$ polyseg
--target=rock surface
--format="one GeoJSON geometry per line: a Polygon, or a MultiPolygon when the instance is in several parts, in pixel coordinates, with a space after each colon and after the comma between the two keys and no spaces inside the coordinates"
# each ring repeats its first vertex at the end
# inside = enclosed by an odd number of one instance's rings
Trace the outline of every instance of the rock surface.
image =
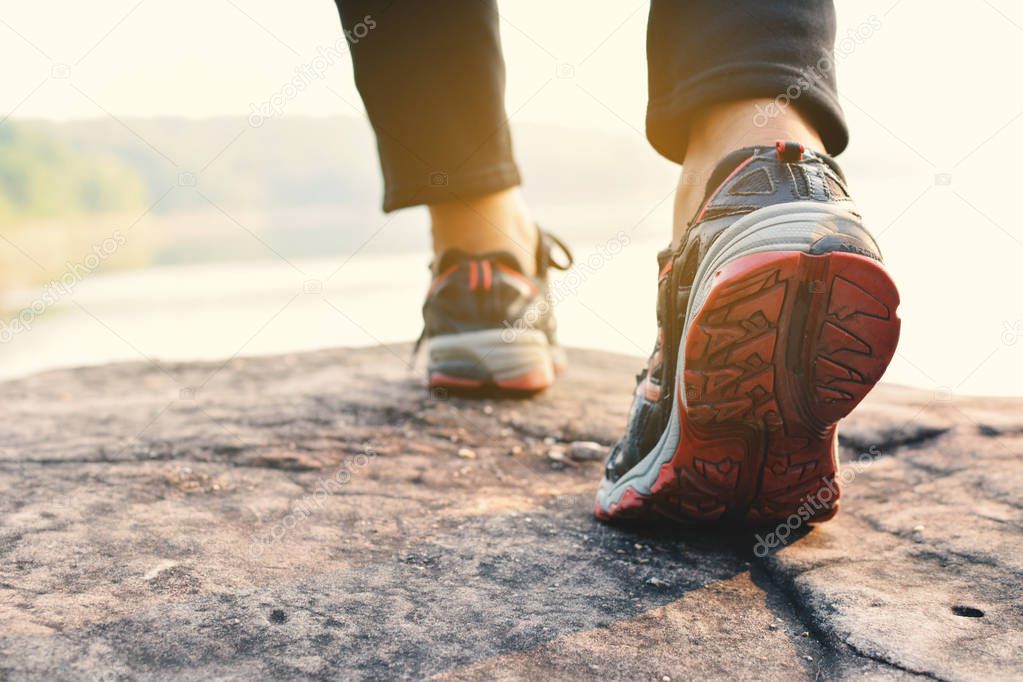
{"type": "Polygon", "coordinates": [[[0,426],[0,679],[423,678],[461,679],[580,678],[863,678],[1007,679],[1023,677],[1023,400],[957,399],[882,385],[842,427],[845,491],[840,516],[817,528],[780,529],[787,541],[767,550],[774,530],[608,528],[591,518],[592,496],[601,468],[576,442],[610,443],[622,428],[638,359],[574,351],[569,372],[555,389],[529,401],[470,401],[427,391],[405,365],[408,347],[333,351],[205,364],[134,364],[51,372],[0,385],[6,418],[0,426]]]}

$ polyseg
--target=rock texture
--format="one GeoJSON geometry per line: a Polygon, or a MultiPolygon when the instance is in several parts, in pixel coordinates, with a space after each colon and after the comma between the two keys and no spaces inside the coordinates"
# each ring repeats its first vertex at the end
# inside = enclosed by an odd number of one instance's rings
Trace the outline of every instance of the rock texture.
{"type": "Polygon", "coordinates": [[[579,441],[609,444],[623,425],[637,359],[578,351],[570,353],[571,369],[556,389],[529,401],[470,401],[426,390],[406,365],[408,347],[346,350],[205,364],[134,364],[51,372],[0,385],[5,418],[0,426],[0,679],[425,678],[455,679],[586,678],[863,678],[1006,679],[1023,677],[1023,400],[959,399],[881,386],[842,428],[846,491],[838,519],[817,528],[718,529],[616,528],[591,518],[592,494],[602,466],[579,441]]]}

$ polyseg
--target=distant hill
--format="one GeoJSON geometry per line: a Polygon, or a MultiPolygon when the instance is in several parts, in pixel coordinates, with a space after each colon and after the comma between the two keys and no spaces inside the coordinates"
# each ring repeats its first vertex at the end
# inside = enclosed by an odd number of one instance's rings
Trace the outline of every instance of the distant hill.
{"type": "MultiPolygon", "coordinates": [[[[41,216],[80,217],[107,212],[145,217],[152,250],[148,260],[155,263],[242,260],[269,257],[268,245],[287,258],[350,253],[357,249],[402,250],[426,248],[427,238],[421,213],[402,213],[379,239],[375,234],[386,220],[380,212],[382,188],[373,134],[366,120],[350,117],[281,117],[252,128],[245,117],[116,119],[108,118],[58,122],[35,120],[0,127],[0,170],[9,218],[17,231],[33,232],[31,218],[41,216]],[[260,237],[260,241],[240,233],[239,226],[260,237]]],[[[539,220],[562,234],[592,236],[595,221],[610,225],[617,219],[605,210],[610,203],[629,208],[622,223],[643,214],[672,189],[678,169],[655,154],[638,133],[612,134],[551,126],[525,125],[513,128],[517,156],[525,172],[525,190],[539,220]]]]}
{"type": "MultiPolygon", "coordinates": [[[[379,206],[381,188],[374,138],[366,121],[350,117],[286,117],[267,120],[260,128],[252,128],[245,118],[220,117],[196,120],[180,118],[125,119],[118,121],[108,118],[61,122],[35,121],[21,124],[17,130],[67,146],[88,159],[113,157],[135,171],[146,187],[151,201],[179,182],[179,173],[196,173],[204,194],[228,207],[268,209],[312,205],[379,206]]],[[[672,165],[657,156],[638,134],[617,135],[567,128],[526,124],[514,128],[517,155],[527,172],[527,186],[534,201],[559,203],[591,201],[610,188],[622,201],[654,180],[661,181],[675,172],[672,165]]],[[[175,193],[154,209],[162,213],[206,207],[203,199],[194,193],[175,193]]]]}
{"type": "Polygon", "coordinates": [[[89,150],[78,150],[58,135],[53,127],[11,123],[0,127],[0,225],[23,219],[63,217],[91,213],[107,213],[133,209],[143,205],[150,193],[136,167],[112,149],[99,146],[89,150]]]}

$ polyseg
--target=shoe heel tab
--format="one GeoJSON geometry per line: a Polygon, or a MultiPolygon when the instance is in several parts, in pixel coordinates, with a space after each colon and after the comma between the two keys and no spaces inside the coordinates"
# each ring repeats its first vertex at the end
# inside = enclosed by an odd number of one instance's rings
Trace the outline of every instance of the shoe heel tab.
{"type": "Polygon", "coordinates": [[[823,152],[812,149],[808,149],[802,144],[797,142],[778,140],[775,145],[776,158],[782,163],[797,163],[810,160],[818,160],[831,169],[839,179],[845,182],[845,175],[834,158],[823,152]]]}
{"type": "Polygon", "coordinates": [[[791,141],[777,140],[775,144],[775,150],[778,160],[784,163],[796,163],[803,160],[806,149],[802,143],[791,141]]]}

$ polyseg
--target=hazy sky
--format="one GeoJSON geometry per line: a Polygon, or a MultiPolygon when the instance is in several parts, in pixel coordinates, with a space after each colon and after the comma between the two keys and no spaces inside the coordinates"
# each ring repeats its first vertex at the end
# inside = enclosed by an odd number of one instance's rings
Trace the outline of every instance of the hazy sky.
{"type": "MultiPolygon", "coordinates": [[[[852,147],[840,158],[852,180],[854,193],[880,240],[903,293],[904,337],[893,370],[901,381],[980,393],[1023,374],[1023,304],[1019,274],[1023,260],[1023,231],[1015,198],[1020,193],[1018,169],[1010,165],[1023,147],[1023,95],[1017,71],[1023,62],[1023,3],[1001,0],[938,3],[927,0],[839,0],[839,39],[865,24],[873,26],[868,39],[839,45],[838,76],[852,131],[852,147]]],[[[0,115],[59,117],[249,114],[251,104],[266,101],[339,36],[335,5],[323,0],[104,0],[85,3],[0,0],[0,59],[4,65],[0,115]]],[[[633,135],[641,145],[646,82],[643,46],[647,3],[511,0],[501,4],[503,41],[509,66],[507,106],[514,122],[554,122],[633,135]],[[571,65],[572,78],[558,78],[558,65],[571,65]]],[[[358,114],[361,109],[346,60],[329,68],[323,80],[286,103],[286,115],[358,114]]]]}

